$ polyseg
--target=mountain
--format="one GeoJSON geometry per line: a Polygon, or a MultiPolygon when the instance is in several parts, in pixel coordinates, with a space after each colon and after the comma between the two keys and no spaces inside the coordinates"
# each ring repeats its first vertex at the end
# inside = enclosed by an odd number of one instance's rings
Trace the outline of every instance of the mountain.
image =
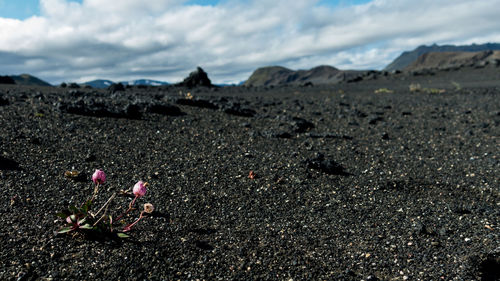
{"type": "Polygon", "coordinates": [[[247,80],[244,84],[246,86],[265,86],[279,84],[283,83],[283,81],[287,81],[287,78],[294,73],[294,71],[283,67],[277,66],[272,66],[266,67],[259,68],[253,72],[251,76],[247,80]]]}
{"type": "Polygon", "coordinates": [[[141,85],[152,86],[156,86],[169,85],[169,83],[167,82],[154,80],[146,79],[137,79],[139,80],[125,81],[119,82],[122,83],[124,85],[141,85]]]}
{"type": "Polygon", "coordinates": [[[20,75],[11,75],[10,77],[14,80],[16,84],[20,85],[33,86],[51,86],[51,84],[36,77],[28,74],[22,74],[20,75]]]}
{"type": "Polygon", "coordinates": [[[488,43],[477,45],[478,44],[456,46],[454,45],[444,45],[440,46],[435,44],[430,46],[420,46],[412,51],[405,51],[397,58],[387,66],[383,69],[386,71],[403,70],[413,62],[417,60],[421,55],[432,52],[478,52],[490,50],[500,50],[500,43],[488,43]]]}
{"type": "MultiPolygon", "coordinates": [[[[124,85],[130,85],[132,86],[139,85],[154,86],[169,85],[169,83],[161,81],[146,79],[137,79],[139,80],[126,81],[118,82],[124,85]]],[[[96,79],[98,80],[94,80],[82,83],[82,85],[88,85],[94,88],[103,89],[107,88],[111,85],[116,83],[110,80],[96,79]]]]}
{"type": "Polygon", "coordinates": [[[82,83],[82,85],[87,85],[92,87],[95,88],[101,89],[106,88],[113,84],[113,81],[100,79],[96,79],[98,80],[87,81],[89,82],[82,83]]]}
{"type": "Polygon", "coordinates": [[[308,70],[299,70],[295,71],[290,69],[279,66],[273,66],[260,68],[255,71],[244,84],[246,86],[267,86],[286,85],[329,84],[333,84],[353,79],[366,71],[349,71],[340,70],[331,66],[322,65],[308,70]]]}
{"type": "Polygon", "coordinates": [[[466,66],[480,67],[492,63],[490,64],[498,65],[500,61],[500,51],[490,51],[470,52],[434,52],[426,53],[420,56],[413,62],[403,69],[406,71],[417,71],[427,69],[447,69],[458,68],[466,66]]]}

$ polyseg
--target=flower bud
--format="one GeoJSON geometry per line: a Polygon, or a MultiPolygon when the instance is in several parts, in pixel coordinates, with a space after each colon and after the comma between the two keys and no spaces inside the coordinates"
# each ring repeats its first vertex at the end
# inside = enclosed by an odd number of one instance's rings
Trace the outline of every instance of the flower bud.
{"type": "Polygon", "coordinates": [[[134,185],[133,190],[133,194],[137,197],[141,197],[145,195],[147,190],[146,189],[146,185],[148,184],[141,181],[139,181],[134,185]]]}
{"type": "Polygon", "coordinates": [[[92,181],[96,184],[102,184],[106,182],[106,177],[105,173],[101,170],[97,168],[92,176],[92,181]]]}
{"type": "Polygon", "coordinates": [[[145,203],[144,206],[144,212],[148,213],[152,213],[154,210],[154,206],[150,203],[145,203]]]}

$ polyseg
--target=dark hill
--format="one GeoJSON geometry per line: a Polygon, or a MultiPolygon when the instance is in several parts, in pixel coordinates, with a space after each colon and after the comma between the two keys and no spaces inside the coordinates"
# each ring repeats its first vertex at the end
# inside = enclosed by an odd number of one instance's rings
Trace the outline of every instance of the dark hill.
{"type": "Polygon", "coordinates": [[[457,46],[451,45],[444,45],[440,46],[435,44],[430,46],[420,46],[412,51],[408,51],[404,52],[384,69],[385,71],[403,70],[423,54],[433,52],[477,52],[489,50],[500,50],[500,43],[487,43],[478,45],[477,44],[457,46]]]}
{"type": "Polygon", "coordinates": [[[245,83],[244,85],[249,86],[251,85],[256,86],[264,85],[265,86],[279,84],[287,81],[288,77],[294,73],[294,71],[280,66],[271,66],[269,67],[264,67],[256,69],[254,72],[245,83]]]}
{"type": "Polygon", "coordinates": [[[51,84],[36,77],[28,74],[22,74],[20,75],[14,75],[10,76],[18,85],[35,86],[51,86],[51,84]]]}
{"type": "Polygon", "coordinates": [[[306,85],[311,83],[316,85],[325,84],[334,84],[354,78],[365,71],[345,71],[329,66],[323,65],[307,70],[299,70],[295,71],[290,69],[278,66],[265,67],[257,69],[244,84],[246,86],[266,86],[289,85],[306,85]]]}
{"type": "Polygon", "coordinates": [[[7,76],[0,76],[0,84],[15,84],[15,81],[11,78],[13,77],[7,76]]]}
{"type": "Polygon", "coordinates": [[[419,57],[412,63],[403,70],[408,71],[416,71],[426,69],[445,69],[458,68],[466,66],[471,66],[480,67],[490,63],[497,65],[500,61],[500,51],[483,51],[479,52],[433,52],[424,54],[419,57]]]}

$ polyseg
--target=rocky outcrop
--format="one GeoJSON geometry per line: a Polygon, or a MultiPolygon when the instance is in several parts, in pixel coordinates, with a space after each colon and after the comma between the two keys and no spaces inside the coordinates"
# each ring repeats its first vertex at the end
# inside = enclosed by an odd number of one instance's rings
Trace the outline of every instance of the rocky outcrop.
{"type": "Polygon", "coordinates": [[[257,69],[244,84],[246,86],[273,86],[284,85],[305,86],[309,86],[325,84],[335,84],[341,82],[348,81],[353,78],[364,72],[365,71],[343,71],[331,66],[322,65],[308,70],[299,70],[295,71],[290,69],[278,66],[265,67],[257,69]]]}
{"type": "Polygon", "coordinates": [[[500,59],[500,51],[493,51],[472,52],[434,52],[423,54],[419,58],[404,69],[406,71],[417,71],[429,69],[441,69],[441,70],[457,68],[468,66],[481,67],[491,63],[496,64],[500,59]]]}
{"type": "Polygon", "coordinates": [[[500,44],[496,43],[487,43],[478,45],[477,44],[457,46],[451,45],[444,45],[440,46],[435,44],[430,46],[420,46],[412,51],[408,51],[404,52],[392,62],[387,66],[385,67],[384,71],[390,71],[403,70],[418,59],[422,55],[427,53],[436,52],[479,52],[491,50],[500,50],[500,44]]]}
{"type": "Polygon", "coordinates": [[[211,87],[213,85],[212,84],[207,74],[201,67],[197,67],[197,70],[194,71],[190,73],[188,77],[184,79],[181,83],[177,84],[178,86],[182,86],[191,88],[201,86],[207,87],[211,87]]]}

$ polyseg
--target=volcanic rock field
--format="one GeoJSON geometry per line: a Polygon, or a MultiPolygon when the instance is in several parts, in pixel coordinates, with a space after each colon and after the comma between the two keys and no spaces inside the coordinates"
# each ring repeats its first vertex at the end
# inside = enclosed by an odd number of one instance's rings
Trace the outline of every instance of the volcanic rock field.
{"type": "MultiPolygon", "coordinates": [[[[457,85],[437,90],[410,90],[409,85],[417,78],[423,89],[443,86],[444,82],[434,75],[331,85],[264,87],[129,87],[122,91],[0,85],[0,242],[0,280],[498,280],[500,275],[500,148],[500,83],[457,85]],[[64,224],[55,214],[71,205],[84,203],[92,194],[91,174],[101,168],[108,176],[96,200],[101,205],[114,193],[131,189],[139,179],[149,183],[147,195],[138,199],[139,209],[146,201],[155,205],[155,212],[145,217],[130,233],[131,238],[113,239],[108,237],[56,233],[64,224]],[[66,171],[77,171],[78,177],[65,177],[66,171]],[[423,85],[432,79],[434,84],[423,85]]],[[[112,213],[120,212],[132,198],[118,195],[109,208],[112,213]]],[[[131,213],[130,222],[138,215],[131,213]]]]}

